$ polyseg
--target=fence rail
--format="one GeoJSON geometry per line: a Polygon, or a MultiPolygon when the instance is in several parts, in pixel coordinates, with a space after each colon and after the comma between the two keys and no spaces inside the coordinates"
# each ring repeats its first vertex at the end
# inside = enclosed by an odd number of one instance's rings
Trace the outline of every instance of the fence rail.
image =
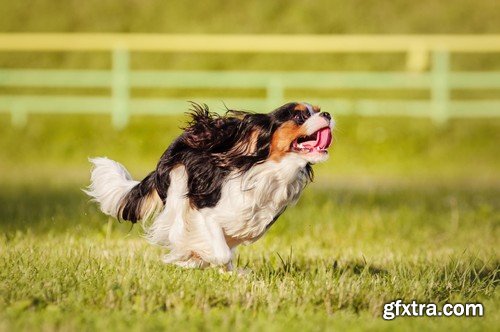
{"type": "Polygon", "coordinates": [[[123,48],[132,51],[183,52],[214,52],[218,53],[233,52],[321,53],[328,52],[406,52],[439,51],[483,53],[488,52],[500,52],[500,35],[201,35],[191,34],[187,35],[179,34],[164,35],[160,34],[108,34],[28,33],[14,33],[4,34],[0,33],[0,50],[9,51],[106,51],[123,48]]]}
{"type": "Polygon", "coordinates": [[[31,52],[62,51],[74,52],[91,51],[109,51],[112,57],[112,70],[0,69],[0,87],[29,88],[110,88],[111,96],[39,95],[14,95],[0,94],[0,111],[11,112],[14,125],[25,124],[28,113],[111,113],[115,127],[120,128],[126,126],[130,114],[173,114],[182,112],[186,107],[186,101],[173,98],[143,98],[131,97],[131,88],[219,88],[266,89],[267,98],[202,98],[204,103],[222,105],[222,100],[231,107],[261,110],[268,110],[284,102],[284,95],[287,89],[383,89],[426,90],[430,92],[430,100],[351,100],[328,98],[317,98],[312,101],[330,109],[335,113],[356,113],[366,115],[401,115],[431,117],[437,122],[442,122],[451,117],[500,116],[500,98],[489,100],[451,100],[450,93],[453,89],[472,90],[500,89],[500,72],[454,72],[450,70],[450,53],[500,53],[500,35],[424,36],[306,36],[246,35],[242,36],[222,35],[155,35],[133,34],[0,34],[0,51],[31,52]],[[402,53],[407,55],[407,71],[399,72],[289,72],[209,71],[139,71],[130,69],[130,55],[136,51],[164,52],[221,53],[243,52],[248,53],[402,53]]]}

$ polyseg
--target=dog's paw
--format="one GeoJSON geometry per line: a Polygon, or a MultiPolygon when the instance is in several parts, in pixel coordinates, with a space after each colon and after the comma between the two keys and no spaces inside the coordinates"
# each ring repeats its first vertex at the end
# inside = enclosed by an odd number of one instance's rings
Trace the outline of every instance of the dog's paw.
{"type": "Polygon", "coordinates": [[[169,254],[170,255],[165,255],[163,258],[163,262],[167,264],[172,264],[183,268],[190,269],[194,269],[198,268],[203,269],[209,266],[209,264],[200,259],[194,258],[195,257],[185,258],[181,258],[173,256],[169,254]]]}

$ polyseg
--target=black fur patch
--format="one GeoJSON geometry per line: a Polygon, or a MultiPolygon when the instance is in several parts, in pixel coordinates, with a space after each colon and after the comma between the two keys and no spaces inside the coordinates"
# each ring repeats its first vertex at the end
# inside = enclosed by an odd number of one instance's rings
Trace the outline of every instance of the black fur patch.
{"type": "Polygon", "coordinates": [[[141,219],[140,213],[141,206],[150,193],[155,190],[155,172],[151,172],[125,196],[119,215],[120,219],[127,220],[134,223],[141,219]]]}

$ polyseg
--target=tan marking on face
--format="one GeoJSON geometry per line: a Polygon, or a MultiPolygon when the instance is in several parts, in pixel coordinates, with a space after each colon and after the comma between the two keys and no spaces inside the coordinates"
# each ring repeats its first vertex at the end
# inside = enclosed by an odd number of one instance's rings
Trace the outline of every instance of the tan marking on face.
{"type": "Polygon", "coordinates": [[[270,159],[274,160],[278,160],[282,158],[286,153],[290,151],[290,146],[295,139],[301,136],[305,136],[306,132],[304,126],[298,126],[295,122],[290,120],[282,124],[274,133],[271,141],[270,152],[270,159]]]}
{"type": "Polygon", "coordinates": [[[304,111],[302,112],[308,111],[307,106],[303,104],[300,103],[299,105],[298,103],[294,110],[297,111],[304,111]]]}
{"type": "MultiPolygon", "coordinates": [[[[294,110],[297,111],[307,112],[309,115],[310,113],[309,107],[304,104],[300,103],[299,105],[298,103],[294,110]]],[[[321,111],[321,108],[318,106],[310,105],[313,113],[317,113],[321,111]]]]}

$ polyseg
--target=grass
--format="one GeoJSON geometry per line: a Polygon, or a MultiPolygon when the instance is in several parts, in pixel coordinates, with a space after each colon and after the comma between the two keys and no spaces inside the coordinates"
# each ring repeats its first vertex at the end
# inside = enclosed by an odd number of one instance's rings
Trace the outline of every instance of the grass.
{"type": "Polygon", "coordinates": [[[251,330],[272,329],[282,330],[295,329],[320,330],[335,328],[362,327],[393,328],[431,326],[484,330],[498,323],[498,257],[495,248],[498,237],[498,191],[414,190],[408,189],[370,192],[311,187],[296,208],[289,210],[263,240],[238,252],[238,265],[250,267],[254,272],[246,277],[221,274],[215,270],[186,270],[164,265],[160,262],[161,250],[147,245],[128,224],[107,224],[106,219],[74,188],[56,190],[26,189],[2,193],[1,204],[6,208],[2,222],[9,228],[0,239],[0,313],[0,326],[7,330],[53,329],[72,330],[116,329],[149,330],[170,328],[186,330],[237,329],[251,330]],[[407,301],[415,299],[422,302],[484,302],[486,314],[483,318],[401,318],[385,323],[381,318],[382,303],[401,298],[407,301]]]}
{"type": "Polygon", "coordinates": [[[237,264],[254,272],[246,276],[221,274],[216,270],[184,270],[161,264],[162,250],[147,244],[141,237],[140,228],[107,220],[79,189],[88,183],[88,155],[107,155],[124,163],[137,178],[149,171],[169,141],[178,133],[183,118],[134,118],[126,132],[110,130],[109,118],[67,117],[34,117],[23,130],[11,128],[7,118],[0,118],[0,178],[3,184],[0,193],[0,330],[198,330],[267,330],[448,329],[493,330],[500,320],[498,287],[500,262],[498,252],[500,217],[499,157],[496,153],[500,121],[456,120],[443,127],[434,126],[426,120],[340,117],[338,121],[337,141],[330,161],[317,167],[316,182],[308,188],[296,207],[289,209],[262,240],[238,251],[237,264]],[[381,317],[383,304],[396,299],[424,302],[482,302],[485,307],[485,316],[480,318],[399,318],[386,322],[381,317]]]}

